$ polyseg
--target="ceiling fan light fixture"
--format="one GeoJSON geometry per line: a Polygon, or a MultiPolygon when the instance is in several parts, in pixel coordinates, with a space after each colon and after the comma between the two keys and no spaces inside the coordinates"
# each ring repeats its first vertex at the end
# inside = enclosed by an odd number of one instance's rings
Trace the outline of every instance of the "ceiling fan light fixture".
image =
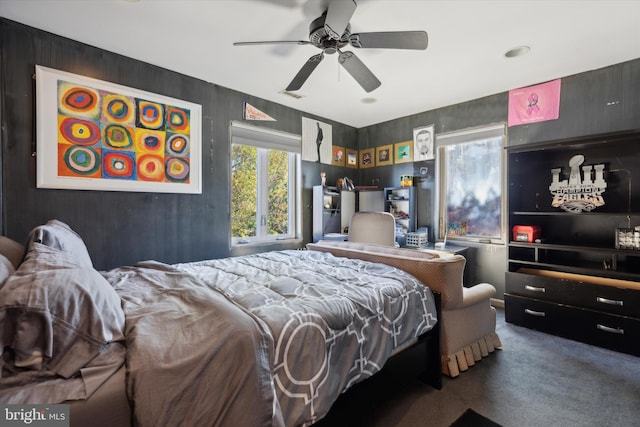
{"type": "Polygon", "coordinates": [[[512,58],[521,56],[525,55],[530,52],[530,47],[528,46],[518,46],[508,50],[504,55],[507,58],[512,58]]]}
{"type": "Polygon", "coordinates": [[[350,21],[357,7],[355,0],[328,0],[327,10],[319,17],[313,20],[309,26],[309,40],[259,41],[235,42],[233,46],[242,46],[268,44],[297,44],[302,45],[311,44],[322,51],[309,58],[286,88],[284,92],[293,92],[300,89],[323,59],[325,54],[332,54],[339,53],[338,62],[355,80],[366,92],[371,92],[380,86],[381,82],[365,64],[352,51],[341,51],[348,45],[358,49],[396,49],[425,50],[428,45],[428,34],[424,31],[395,31],[362,33],[352,34],[350,21]]]}

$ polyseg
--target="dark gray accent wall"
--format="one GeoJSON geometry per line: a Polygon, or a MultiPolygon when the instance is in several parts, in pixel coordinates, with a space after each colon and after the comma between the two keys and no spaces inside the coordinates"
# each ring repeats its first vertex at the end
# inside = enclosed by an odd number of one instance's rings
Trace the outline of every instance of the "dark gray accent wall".
{"type": "MultiPolygon", "coordinates": [[[[271,102],[42,31],[5,19],[0,19],[0,66],[2,129],[2,233],[22,243],[32,228],[54,218],[66,222],[82,236],[98,269],[105,269],[149,259],[171,263],[221,257],[230,255],[229,238],[229,128],[230,120],[242,120],[243,102],[248,102],[275,118],[277,122],[252,122],[257,125],[301,135],[302,116],[321,120],[332,125],[334,142],[349,148],[356,148],[356,129],[271,102]],[[203,194],[180,194],[36,189],[36,165],[35,68],[36,64],[195,103],[202,105],[203,194]]],[[[320,183],[320,170],[326,171],[330,183],[345,175],[356,178],[357,170],[303,161],[305,221],[303,231],[305,242],[311,240],[311,187],[320,183]]],[[[250,248],[251,251],[300,247],[300,242],[289,242],[250,248]]]]}
{"type": "MultiPolygon", "coordinates": [[[[412,140],[414,128],[433,124],[436,134],[502,122],[506,121],[508,94],[502,93],[382,123],[359,130],[359,147],[373,147],[386,144],[412,140]]],[[[400,164],[372,169],[361,170],[361,178],[366,182],[370,180],[378,180],[398,186],[401,174],[414,174],[414,184],[417,188],[418,208],[418,227],[426,226],[429,230],[429,242],[435,242],[437,226],[433,209],[437,192],[435,170],[435,159],[411,164],[400,164]],[[426,173],[420,173],[426,169],[426,173]]],[[[469,286],[481,282],[492,283],[498,290],[497,298],[501,299],[504,292],[504,273],[506,265],[506,252],[504,246],[492,244],[460,243],[470,248],[464,254],[467,259],[467,265],[465,269],[465,285],[469,286]]]]}
{"type": "MultiPolygon", "coordinates": [[[[67,39],[0,18],[0,103],[2,162],[2,190],[0,202],[3,234],[22,242],[33,227],[54,218],[67,222],[83,236],[97,267],[103,269],[147,259],[172,263],[247,253],[255,248],[231,252],[229,245],[229,121],[242,119],[242,105],[245,100],[275,118],[278,122],[261,122],[257,124],[300,135],[302,116],[315,118],[333,125],[333,143],[350,148],[368,148],[411,140],[413,128],[430,124],[440,133],[507,121],[508,96],[506,92],[358,129],[258,98],[67,39]],[[194,195],[36,189],[35,180],[35,82],[32,78],[37,64],[200,104],[203,108],[203,195],[194,195]]],[[[509,128],[508,145],[528,144],[609,132],[640,129],[640,59],[562,78],[560,117],[556,120],[509,128]]],[[[349,176],[358,185],[398,186],[402,174],[415,174],[421,197],[418,225],[434,226],[429,207],[435,196],[434,161],[428,161],[357,170],[303,161],[303,242],[311,240],[311,187],[320,183],[320,171],[325,171],[330,184],[340,177],[349,176]],[[426,168],[427,174],[420,175],[420,168],[426,168]]],[[[487,281],[496,285],[500,299],[504,290],[505,251],[503,246],[477,244],[468,253],[468,283],[487,281]]],[[[301,246],[297,243],[268,245],[256,250],[267,250],[301,246]]]]}
{"type": "Polygon", "coordinates": [[[636,59],[616,65],[563,78],[561,84],[561,98],[559,119],[551,121],[522,126],[515,126],[509,129],[509,145],[515,145],[542,142],[628,130],[640,129],[640,60],[636,59]]]}
{"type": "MultiPolygon", "coordinates": [[[[509,146],[537,143],[605,133],[640,129],[640,59],[570,76],[562,77],[560,110],[559,119],[508,128],[508,142],[509,146]]],[[[508,121],[508,92],[490,96],[366,127],[358,130],[358,143],[360,148],[368,148],[412,139],[413,128],[434,124],[436,134],[508,121]]],[[[506,249],[503,245],[471,243],[466,255],[468,260],[465,275],[466,285],[488,281],[497,287],[497,297],[501,299],[504,292],[504,273],[506,266],[506,249]]],[[[427,201],[419,200],[418,225],[428,225],[430,229],[430,241],[434,241],[433,220],[429,207],[435,202],[435,179],[431,172],[435,167],[434,161],[413,164],[413,169],[419,191],[418,197],[432,197],[427,201]],[[429,171],[424,177],[419,174],[420,166],[425,166],[429,171]]],[[[366,184],[377,181],[399,185],[400,174],[412,173],[408,163],[361,170],[361,181],[366,184]]]]}

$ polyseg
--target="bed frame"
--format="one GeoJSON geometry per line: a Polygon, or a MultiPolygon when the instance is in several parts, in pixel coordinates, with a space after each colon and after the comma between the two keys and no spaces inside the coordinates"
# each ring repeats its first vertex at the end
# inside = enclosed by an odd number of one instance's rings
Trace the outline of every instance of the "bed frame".
{"type": "Polygon", "coordinates": [[[426,360],[426,370],[420,376],[421,380],[439,391],[442,387],[441,354],[441,321],[442,317],[441,306],[441,294],[437,292],[433,292],[438,320],[436,326],[430,331],[420,337],[417,345],[426,344],[425,354],[426,360]]]}
{"type": "Polygon", "coordinates": [[[438,390],[442,389],[441,350],[440,342],[441,338],[440,322],[441,318],[441,293],[433,292],[437,315],[439,320],[435,327],[419,337],[416,343],[392,356],[387,363],[397,365],[403,367],[403,372],[399,375],[411,375],[416,376],[423,382],[438,390]]]}
{"type": "MultiPolygon", "coordinates": [[[[94,427],[120,427],[131,426],[133,414],[126,397],[125,380],[125,370],[124,365],[115,375],[88,400],[83,401],[65,402],[70,404],[70,427],[80,427],[89,423],[94,427]]],[[[389,359],[383,370],[397,370],[398,375],[415,376],[428,385],[439,391],[442,387],[442,376],[440,360],[441,349],[440,345],[440,319],[434,328],[418,338],[417,342],[394,355],[389,359]]],[[[441,320],[441,293],[433,292],[437,315],[441,320]]],[[[366,385],[367,379],[356,386],[366,385]]]]}

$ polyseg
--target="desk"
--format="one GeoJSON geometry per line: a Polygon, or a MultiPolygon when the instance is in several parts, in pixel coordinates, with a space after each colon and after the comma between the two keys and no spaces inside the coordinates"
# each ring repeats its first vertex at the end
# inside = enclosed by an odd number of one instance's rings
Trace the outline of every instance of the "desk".
{"type": "Polygon", "coordinates": [[[346,241],[348,238],[348,234],[338,233],[327,233],[322,236],[322,239],[327,240],[346,241]]]}
{"type": "Polygon", "coordinates": [[[454,254],[458,254],[464,256],[468,249],[468,247],[464,246],[459,246],[451,244],[446,245],[444,248],[435,248],[434,244],[430,243],[419,247],[404,246],[408,249],[421,250],[425,250],[443,252],[453,255],[454,254]]]}

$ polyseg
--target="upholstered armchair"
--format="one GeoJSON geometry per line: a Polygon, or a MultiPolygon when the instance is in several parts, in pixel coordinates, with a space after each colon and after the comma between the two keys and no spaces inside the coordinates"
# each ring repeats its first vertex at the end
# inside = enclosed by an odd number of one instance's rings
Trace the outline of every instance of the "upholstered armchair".
{"type": "Polygon", "coordinates": [[[355,212],[352,217],[350,222],[348,234],[348,241],[353,242],[378,244],[388,246],[395,246],[395,220],[392,214],[386,212],[368,211],[370,212],[362,211],[360,212],[355,212]]]}
{"type": "MultiPolygon", "coordinates": [[[[466,259],[460,255],[453,255],[443,252],[396,248],[376,244],[353,242],[343,242],[322,240],[314,244],[307,244],[308,249],[329,252],[336,256],[360,259],[387,264],[403,270],[413,275],[433,291],[441,294],[442,307],[440,320],[441,334],[441,367],[444,374],[455,377],[483,358],[502,346],[500,339],[495,331],[496,321],[496,312],[489,299],[496,294],[496,289],[488,283],[477,284],[468,288],[463,286],[463,278],[466,259]]],[[[372,236],[381,235],[382,229],[369,230],[372,236]]]]}
{"type": "Polygon", "coordinates": [[[441,354],[442,372],[448,376],[455,377],[498,348],[502,347],[499,337],[495,331],[496,325],[496,311],[489,301],[496,293],[495,287],[487,283],[480,283],[470,287],[463,287],[464,268],[467,260],[458,255],[448,258],[439,258],[444,262],[450,261],[451,265],[446,268],[440,268],[433,270],[429,275],[437,275],[436,270],[441,276],[436,280],[420,279],[433,290],[442,293],[441,354]]]}

